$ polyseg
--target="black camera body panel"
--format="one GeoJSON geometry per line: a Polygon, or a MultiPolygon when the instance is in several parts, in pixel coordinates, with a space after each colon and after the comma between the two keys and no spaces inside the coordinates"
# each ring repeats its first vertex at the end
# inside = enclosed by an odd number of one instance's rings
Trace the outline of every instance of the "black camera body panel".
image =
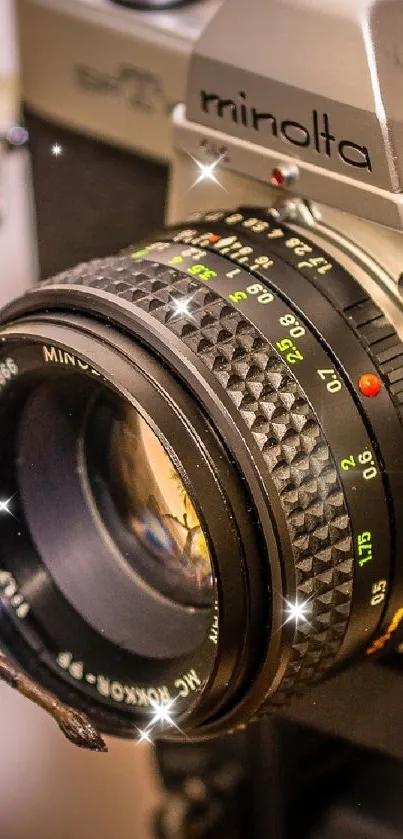
{"type": "Polygon", "coordinates": [[[332,676],[325,682],[310,689],[306,695],[292,701],[282,714],[289,720],[319,731],[326,735],[341,738],[359,746],[383,752],[391,757],[403,759],[403,722],[401,712],[403,697],[403,671],[399,653],[394,653],[376,662],[357,663],[346,670],[332,676]]]}
{"type": "Polygon", "coordinates": [[[24,117],[29,136],[37,231],[38,251],[41,278],[45,278],[83,261],[117,251],[161,226],[163,222],[167,187],[168,169],[164,164],[107,144],[42,118],[26,109],[24,117]],[[52,156],[52,147],[61,146],[61,156],[52,156]]]}

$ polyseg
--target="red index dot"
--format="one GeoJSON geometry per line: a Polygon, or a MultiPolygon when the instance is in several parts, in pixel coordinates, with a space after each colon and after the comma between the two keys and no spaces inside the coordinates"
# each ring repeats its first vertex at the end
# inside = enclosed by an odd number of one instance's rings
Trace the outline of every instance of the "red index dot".
{"type": "Polygon", "coordinates": [[[379,378],[375,375],[371,373],[364,373],[359,379],[359,388],[362,394],[367,397],[374,397],[378,395],[381,389],[382,384],[379,378]]]}
{"type": "Polygon", "coordinates": [[[286,180],[284,173],[280,168],[277,167],[272,170],[271,179],[271,184],[276,187],[280,187],[284,185],[286,180]]]}

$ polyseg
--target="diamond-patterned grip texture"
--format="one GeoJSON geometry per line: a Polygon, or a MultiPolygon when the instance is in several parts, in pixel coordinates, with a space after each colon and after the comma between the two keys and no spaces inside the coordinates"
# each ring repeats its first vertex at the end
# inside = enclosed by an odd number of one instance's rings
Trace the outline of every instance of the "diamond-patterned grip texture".
{"type": "Polygon", "coordinates": [[[316,681],[324,675],[334,660],[346,631],[351,605],[353,582],[353,545],[348,512],[339,478],[325,437],[304,393],[282,360],[258,330],[234,307],[198,280],[160,264],[144,261],[138,262],[125,255],[82,264],[49,280],[45,284],[76,284],[98,288],[134,304],[149,313],[179,338],[201,359],[238,408],[240,422],[246,425],[260,450],[280,498],[293,548],[298,602],[309,600],[309,622],[298,621],[290,658],[274,700],[278,704],[310,682],[316,681]],[[185,312],[178,313],[178,302],[183,298],[190,302],[185,312]]]}

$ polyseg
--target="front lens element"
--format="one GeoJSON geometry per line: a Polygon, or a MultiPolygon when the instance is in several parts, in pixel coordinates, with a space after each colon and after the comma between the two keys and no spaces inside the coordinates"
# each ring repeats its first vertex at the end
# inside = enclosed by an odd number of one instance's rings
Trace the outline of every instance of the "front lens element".
{"type": "MultiPolygon", "coordinates": [[[[101,513],[108,525],[108,512],[113,506],[113,513],[119,524],[115,531],[118,542],[124,532],[125,544],[124,556],[134,569],[163,594],[182,604],[190,606],[212,606],[213,578],[209,551],[200,520],[180,473],[155,433],[135,409],[129,404],[119,411],[104,401],[97,399],[88,417],[87,434],[88,468],[94,493],[101,513]]],[[[114,529],[111,520],[108,527],[114,529]]]]}

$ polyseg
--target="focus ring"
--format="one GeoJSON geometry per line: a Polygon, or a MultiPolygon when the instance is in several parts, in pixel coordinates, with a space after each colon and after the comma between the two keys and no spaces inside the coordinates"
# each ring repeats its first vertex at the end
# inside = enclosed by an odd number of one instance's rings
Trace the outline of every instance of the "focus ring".
{"type": "Polygon", "coordinates": [[[295,688],[297,682],[300,687],[324,675],[333,663],[347,628],[351,606],[354,568],[353,543],[348,511],[339,477],[324,435],[304,393],[282,360],[256,328],[230,304],[200,281],[158,263],[143,261],[134,263],[128,255],[81,264],[49,280],[45,284],[76,284],[97,288],[133,303],[150,314],[177,336],[201,359],[233,401],[260,450],[280,498],[294,554],[297,602],[310,601],[309,622],[298,621],[290,657],[278,689],[282,702],[295,688]],[[188,312],[177,313],[178,299],[192,300],[188,312]]]}

